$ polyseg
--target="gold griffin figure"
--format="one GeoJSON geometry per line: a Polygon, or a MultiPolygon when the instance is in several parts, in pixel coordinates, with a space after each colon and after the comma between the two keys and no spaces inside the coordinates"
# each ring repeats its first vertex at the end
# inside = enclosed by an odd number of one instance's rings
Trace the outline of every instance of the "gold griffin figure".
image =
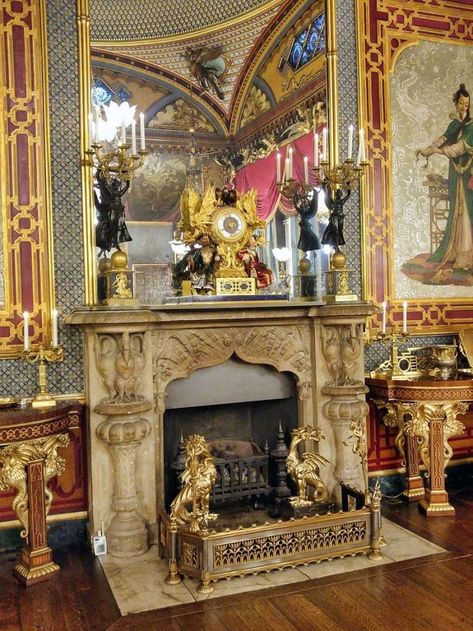
{"type": "Polygon", "coordinates": [[[203,436],[197,435],[191,435],[186,438],[185,444],[186,454],[186,468],[182,474],[181,479],[184,485],[171,504],[171,520],[179,525],[188,524],[191,532],[199,532],[205,530],[209,521],[217,519],[218,515],[209,512],[210,494],[217,477],[216,469],[207,444],[203,436]],[[187,509],[191,506],[191,512],[187,509]]]}
{"type": "Polygon", "coordinates": [[[290,498],[289,500],[292,506],[307,506],[317,503],[325,502],[328,498],[329,494],[327,487],[319,476],[319,467],[330,463],[324,456],[314,453],[305,453],[300,456],[298,450],[298,444],[304,440],[312,440],[319,442],[324,436],[319,428],[305,426],[296,429],[292,431],[292,437],[288,456],[286,460],[287,471],[296,484],[298,491],[298,495],[290,498]],[[311,500],[309,487],[313,488],[313,497],[311,500]]]}

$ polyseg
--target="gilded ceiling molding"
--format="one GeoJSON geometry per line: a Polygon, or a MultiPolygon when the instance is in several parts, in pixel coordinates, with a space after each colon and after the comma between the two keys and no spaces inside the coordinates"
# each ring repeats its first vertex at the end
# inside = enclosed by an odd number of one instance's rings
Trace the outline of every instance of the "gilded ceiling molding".
{"type": "Polygon", "coordinates": [[[270,54],[281,39],[299,18],[301,13],[310,7],[310,11],[315,15],[323,4],[320,0],[313,3],[303,0],[292,0],[284,9],[274,17],[270,23],[260,35],[253,48],[241,72],[233,91],[232,101],[230,105],[230,134],[235,135],[238,130],[243,108],[255,77],[270,54]]]}

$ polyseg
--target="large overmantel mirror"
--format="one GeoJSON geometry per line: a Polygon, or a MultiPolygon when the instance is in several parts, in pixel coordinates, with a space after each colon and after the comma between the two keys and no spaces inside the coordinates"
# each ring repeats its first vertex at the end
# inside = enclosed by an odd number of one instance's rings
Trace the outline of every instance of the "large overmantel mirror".
{"type": "MultiPolygon", "coordinates": [[[[321,0],[243,0],[238,3],[203,0],[194,3],[154,2],[143,0],[134,3],[132,20],[127,3],[105,0],[78,0],[81,59],[82,150],[85,156],[102,118],[112,110],[136,106],[135,119],[144,114],[145,151],[122,196],[126,226],[117,242],[128,257],[128,267],[134,271],[135,288],[152,287],[141,302],[160,303],[168,269],[180,256],[173,244],[180,236],[178,227],[182,192],[189,186],[203,194],[211,184],[221,189],[230,184],[242,194],[256,188],[258,217],[263,221],[259,229],[262,244],[258,254],[265,264],[278,272],[272,248],[290,246],[294,257],[304,256],[297,253],[297,214],[293,206],[280,198],[277,182],[277,151],[286,156],[289,146],[293,148],[294,167],[303,179],[305,167],[311,169],[314,157],[314,130],[327,124],[336,130],[336,99],[327,104],[327,95],[336,95],[334,28],[334,3],[321,0]]],[[[96,225],[100,207],[100,190],[94,194],[90,160],[84,160],[86,295],[89,305],[98,302],[96,276],[100,250],[96,225]]],[[[142,142],[139,122],[134,133],[131,126],[117,129],[117,144],[124,140],[139,153],[142,142]]],[[[337,134],[330,135],[330,154],[336,151],[337,134]]]]}

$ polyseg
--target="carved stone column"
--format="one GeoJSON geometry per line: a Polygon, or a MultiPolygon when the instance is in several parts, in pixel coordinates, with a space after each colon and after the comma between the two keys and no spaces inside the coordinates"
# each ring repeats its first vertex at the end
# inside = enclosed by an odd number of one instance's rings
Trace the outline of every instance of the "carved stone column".
{"type": "Polygon", "coordinates": [[[330,379],[321,389],[321,393],[329,397],[322,407],[322,413],[331,423],[334,433],[336,456],[334,475],[337,480],[365,492],[366,472],[362,471],[362,467],[359,456],[350,448],[353,432],[351,425],[355,419],[360,419],[363,424],[370,408],[364,399],[368,389],[361,380],[357,379],[359,372],[358,368],[361,359],[363,346],[362,337],[362,328],[360,324],[334,324],[322,326],[321,334],[322,350],[330,379]]]}
{"type": "Polygon", "coordinates": [[[97,427],[97,436],[106,443],[110,450],[114,475],[113,480],[113,487],[112,509],[116,512],[107,530],[108,550],[114,556],[127,557],[142,554],[148,549],[148,532],[144,521],[140,514],[136,480],[136,458],[138,446],[150,434],[151,426],[146,419],[140,418],[139,414],[151,410],[152,404],[146,401],[126,404],[102,403],[96,406],[95,411],[100,414],[106,415],[107,419],[97,427]]]}
{"type": "Polygon", "coordinates": [[[360,457],[348,447],[353,435],[351,424],[354,419],[364,419],[368,413],[369,407],[365,400],[359,399],[369,391],[363,384],[350,386],[335,386],[327,385],[322,388],[322,393],[330,397],[330,400],[326,401],[322,409],[325,416],[331,421],[334,432],[337,459],[334,474],[337,480],[351,486],[359,486],[361,468],[360,457]]]}

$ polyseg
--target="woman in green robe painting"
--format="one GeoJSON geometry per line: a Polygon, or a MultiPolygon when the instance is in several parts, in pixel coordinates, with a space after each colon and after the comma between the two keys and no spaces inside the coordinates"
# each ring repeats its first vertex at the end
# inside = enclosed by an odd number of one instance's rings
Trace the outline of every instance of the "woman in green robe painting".
{"type": "Polygon", "coordinates": [[[427,147],[416,152],[417,157],[422,156],[428,159],[433,154],[443,155],[449,159],[448,185],[449,201],[449,210],[446,226],[440,245],[431,255],[421,254],[403,264],[402,271],[408,276],[425,283],[436,284],[473,285],[473,176],[472,172],[473,160],[473,121],[470,117],[470,97],[463,83],[452,97],[457,109],[444,134],[435,140],[427,147]]]}

